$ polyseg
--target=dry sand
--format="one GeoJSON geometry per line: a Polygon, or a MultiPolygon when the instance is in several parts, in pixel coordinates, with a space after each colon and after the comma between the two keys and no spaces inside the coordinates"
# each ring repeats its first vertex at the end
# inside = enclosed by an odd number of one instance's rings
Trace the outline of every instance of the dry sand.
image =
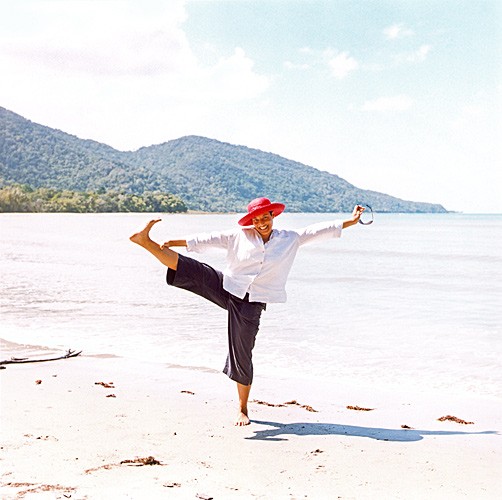
{"type": "Polygon", "coordinates": [[[309,381],[255,379],[251,399],[275,405],[298,402],[281,406],[250,403],[251,426],[237,428],[232,424],[236,414],[235,387],[224,375],[202,370],[175,368],[158,363],[133,362],[122,358],[82,357],[36,364],[10,365],[0,371],[1,391],[1,478],[2,498],[141,499],[193,499],[197,498],[232,499],[475,499],[500,499],[502,462],[501,400],[415,393],[332,385],[309,381]],[[436,419],[449,414],[475,424],[464,424],[436,419]],[[349,410],[347,406],[372,407],[372,411],[349,410]],[[152,456],[158,464],[143,465],[141,460],[152,456]],[[113,385],[107,388],[97,382],[113,385]]]}

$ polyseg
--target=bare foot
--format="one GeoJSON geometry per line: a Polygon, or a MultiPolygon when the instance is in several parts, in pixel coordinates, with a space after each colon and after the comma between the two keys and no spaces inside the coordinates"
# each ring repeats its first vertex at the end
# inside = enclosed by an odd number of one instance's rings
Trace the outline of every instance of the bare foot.
{"type": "Polygon", "coordinates": [[[246,413],[242,412],[240,412],[235,423],[235,426],[245,426],[250,424],[250,420],[246,413]]]}
{"type": "Polygon", "coordinates": [[[146,224],[144,228],[134,233],[129,239],[133,242],[138,244],[142,246],[149,240],[149,233],[152,227],[157,223],[161,221],[160,217],[159,219],[155,219],[151,220],[146,224]]]}

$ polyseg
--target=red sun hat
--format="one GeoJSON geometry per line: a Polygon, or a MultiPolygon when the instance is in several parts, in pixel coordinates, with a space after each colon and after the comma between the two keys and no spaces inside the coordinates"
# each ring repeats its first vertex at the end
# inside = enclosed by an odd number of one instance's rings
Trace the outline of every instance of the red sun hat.
{"type": "Polygon", "coordinates": [[[248,212],[245,216],[238,221],[238,224],[242,226],[247,226],[252,225],[252,219],[255,217],[267,212],[272,211],[274,212],[274,217],[279,215],[285,210],[285,205],[280,203],[271,203],[269,199],[262,197],[253,200],[249,203],[247,208],[248,212]]]}

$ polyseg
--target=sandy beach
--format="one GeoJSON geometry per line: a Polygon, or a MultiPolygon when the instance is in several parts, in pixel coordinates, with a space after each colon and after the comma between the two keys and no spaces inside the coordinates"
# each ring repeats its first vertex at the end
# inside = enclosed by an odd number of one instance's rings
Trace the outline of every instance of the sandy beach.
{"type": "Polygon", "coordinates": [[[235,386],[222,373],[174,367],[158,363],[133,362],[123,358],[85,356],[42,363],[9,365],[0,371],[2,412],[1,473],[2,498],[141,499],[186,499],[197,498],[232,499],[491,499],[500,498],[502,461],[502,416],[500,400],[379,390],[375,387],[324,386],[319,381],[269,380],[257,377],[252,389],[250,411],[251,425],[239,429],[232,424],[236,413],[235,386]],[[447,414],[473,424],[437,420],[447,414]]]}

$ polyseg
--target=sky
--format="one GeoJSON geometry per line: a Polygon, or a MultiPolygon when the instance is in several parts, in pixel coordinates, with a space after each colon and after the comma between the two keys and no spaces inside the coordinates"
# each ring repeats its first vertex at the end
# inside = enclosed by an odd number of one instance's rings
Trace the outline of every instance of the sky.
{"type": "Polygon", "coordinates": [[[409,200],[439,203],[449,210],[470,213],[502,213],[502,1],[496,0],[42,0],[0,0],[0,105],[32,121],[123,150],[133,150],[192,134],[267,151],[338,175],[358,187],[378,191],[409,200]]]}

